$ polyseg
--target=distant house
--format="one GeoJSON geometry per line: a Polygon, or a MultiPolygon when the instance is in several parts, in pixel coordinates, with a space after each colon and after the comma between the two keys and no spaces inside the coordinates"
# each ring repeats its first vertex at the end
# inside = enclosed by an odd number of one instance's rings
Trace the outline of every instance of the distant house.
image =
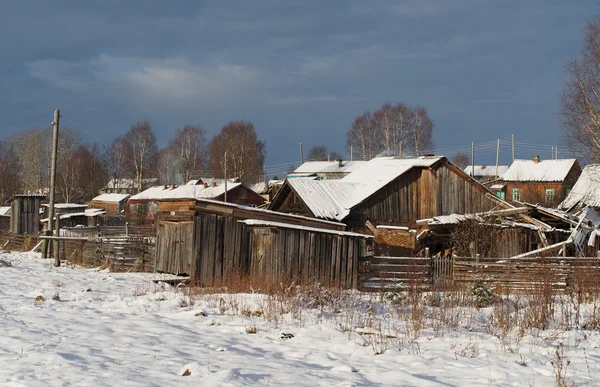
{"type": "Polygon", "coordinates": [[[590,206],[597,210],[596,211],[600,210],[600,164],[593,164],[585,166],[577,181],[561,204],[559,205],[559,209],[566,211],[570,211],[576,208],[580,209],[581,207],[590,206]]]}
{"type": "Polygon", "coordinates": [[[403,158],[385,157],[372,159],[347,176],[339,180],[288,179],[268,207],[272,210],[343,222],[354,230],[362,230],[367,223],[406,226],[414,226],[416,220],[440,215],[456,213],[462,214],[483,211],[493,208],[497,200],[485,187],[470,177],[443,157],[428,156],[416,158],[403,158]]]}
{"type": "Polygon", "coordinates": [[[504,173],[508,170],[509,166],[503,165],[496,166],[478,165],[479,166],[468,165],[464,170],[465,173],[483,184],[501,178],[504,173]]]}
{"type": "Polygon", "coordinates": [[[46,194],[19,194],[14,196],[11,202],[11,209],[10,230],[12,233],[23,234],[38,234],[40,230],[40,201],[46,198],[46,194]]]}
{"type": "Polygon", "coordinates": [[[125,204],[130,195],[128,194],[109,193],[105,193],[95,197],[88,205],[88,208],[92,208],[101,209],[105,210],[108,215],[117,215],[122,213],[125,209],[125,204]]]}
{"type": "Polygon", "coordinates": [[[0,207],[0,231],[9,231],[10,229],[10,223],[11,207],[9,206],[4,206],[0,207]]]}
{"type": "Polygon", "coordinates": [[[535,156],[533,160],[515,160],[504,174],[502,179],[506,185],[507,200],[520,202],[537,203],[542,204],[547,207],[554,207],[561,203],[568,193],[573,187],[581,173],[581,167],[576,159],[540,160],[539,156],[535,156]]]}
{"type": "Polygon", "coordinates": [[[175,185],[155,186],[148,189],[134,196],[130,197],[126,206],[126,214],[128,217],[147,220],[155,220],[158,208],[158,203],[164,200],[176,201],[179,200],[202,199],[208,199],[220,201],[225,201],[225,193],[227,193],[227,202],[247,206],[256,207],[265,203],[265,200],[259,195],[241,183],[227,183],[227,189],[224,184],[218,185],[214,181],[212,186],[205,183],[201,185],[187,185],[179,186],[175,185]]]}
{"type": "MultiPolygon", "coordinates": [[[[111,193],[128,194],[132,195],[138,193],[138,188],[135,179],[125,178],[118,179],[111,179],[107,184],[101,191],[100,193],[111,193]]],[[[147,178],[142,180],[142,190],[146,189],[156,184],[158,180],[157,178],[147,178]]]]}
{"type": "Polygon", "coordinates": [[[299,177],[306,177],[313,176],[325,180],[340,179],[348,175],[359,168],[367,162],[365,161],[350,161],[337,160],[333,161],[309,161],[304,163],[292,173],[287,176],[288,178],[299,177]]]}

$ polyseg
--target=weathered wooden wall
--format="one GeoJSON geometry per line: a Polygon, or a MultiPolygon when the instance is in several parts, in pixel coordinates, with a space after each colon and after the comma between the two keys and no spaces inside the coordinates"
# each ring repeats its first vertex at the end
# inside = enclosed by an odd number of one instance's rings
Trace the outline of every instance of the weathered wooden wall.
{"type": "Polygon", "coordinates": [[[88,206],[88,208],[93,208],[104,209],[108,215],[116,215],[120,214],[123,209],[124,211],[124,201],[120,202],[111,202],[95,201],[91,201],[88,206]]]}
{"type": "Polygon", "coordinates": [[[13,199],[11,206],[11,212],[10,231],[14,233],[23,234],[33,234],[37,235],[39,233],[40,223],[40,218],[39,214],[40,206],[40,197],[18,196],[13,199]]]}

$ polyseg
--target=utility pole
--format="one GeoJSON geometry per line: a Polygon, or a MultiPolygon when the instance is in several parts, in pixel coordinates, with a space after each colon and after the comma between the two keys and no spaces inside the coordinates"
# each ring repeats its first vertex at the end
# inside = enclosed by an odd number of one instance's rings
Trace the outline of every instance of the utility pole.
{"type": "Polygon", "coordinates": [[[402,159],[403,153],[403,143],[404,142],[400,141],[399,148],[399,155],[402,159]]]}
{"type": "Polygon", "coordinates": [[[475,162],[474,161],[474,142],[472,142],[472,160],[471,158],[472,164],[472,171],[471,175],[474,179],[475,162]]]}
{"type": "MultiPolygon", "coordinates": [[[[56,171],[56,167],[58,152],[59,121],[60,119],[60,110],[56,109],[54,113],[53,126],[52,155],[50,177],[49,207],[48,228],[48,234],[51,235],[53,234],[55,207],[55,191],[56,171]]],[[[55,259],[55,266],[60,266],[60,258],[57,250],[53,252],[55,259]]],[[[47,255],[47,249],[50,244],[49,241],[46,245],[46,257],[47,255]]],[[[60,230],[56,230],[57,237],[60,230]]]]}
{"type": "Polygon", "coordinates": [[[555,150],[555,157],[557,161],[558,159],[558,147],[556,147],[555,150]]]}
{"type": "Polygon", "coordinates": [[[225,179],[224,186],[225,184],[224,197],[224,202],[227,202],[227,151],[225,151],[224,154],[224,175],[225,179]]]}
{"type": "Polygon", "coordinates": [[[500,143],[500,139],[498,139],[497,142],[497,147],[496,164],[496,179],[498,176],[498,169],[499,161],[500,143]]]}
{"type": "Polygon", "coordinates": [[[351,144],[350,149],[350,161],[353,161],[353,147],[351,144]]]}
{"type": "Polygon", "coordinates": [[[514,163],[515,157],[515,149],[514,134],[512,134],[512,141],[511,139],[512,145],[512,160],[514,163]]]}
{"type": "Polygon", "coordinates": [[[303,147],[301,142],[300,144],[300,148],[301,164],[305,163],[304,162],[303,151],[303,147]]]}

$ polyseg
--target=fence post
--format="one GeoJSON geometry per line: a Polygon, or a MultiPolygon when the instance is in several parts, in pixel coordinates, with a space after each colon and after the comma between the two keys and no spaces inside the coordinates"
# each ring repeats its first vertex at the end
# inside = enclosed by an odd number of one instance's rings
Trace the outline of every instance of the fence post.
{"type": "Polygon", "coordinates": [[[600,251],[598,251],[597,254],[597,258],[600,259],[600,251]]]}
{"type": "Polygon", "coordinates": [[[563,257],[567,257],[567,251],[566,247],[567,247],[566,243],[563,243],[562,251],[562,255],[563,257]]]}
{"type": "Polygon", "coordinates": [[[425,250],[425,257],[428,258],[430,257],[430,251],[429,247],[426,247],[425,250]]]}
{"type": "MultiPolygon", "coordinates": [[[[55,266],[58,266],[57,267],[61,265],[60,256],[60,240],[56,239],[53,244],[53,248],[55,257],[55,266]]],[[[55,212],[56,219],[55,222],[55,228],[56,236],[60,238],[60,212],[55,212]]],[[[49,222],[54,221],[51,219],[49,219],[49,222]]]]}
{"type": "Polygon", "coordinates": [[[126,237],[129,237],[129,231],[128,224],[130,223],[126,222],[125,225],[125,229],[126,237]]]}

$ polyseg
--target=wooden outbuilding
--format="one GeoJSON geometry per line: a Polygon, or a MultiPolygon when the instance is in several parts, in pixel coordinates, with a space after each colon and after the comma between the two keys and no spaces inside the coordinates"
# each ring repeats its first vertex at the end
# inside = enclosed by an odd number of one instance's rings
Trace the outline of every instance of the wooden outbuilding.
{"type": "Polygon", "coordinates": [[[42,194],[21,194],[19,195],[15,195],[11,203],[11,208],[10,231],[19,234],[31,234],[35,235],[39,234],[40,228],[40,204],[41,200],[45,199],[46,195],[42,194]]]}
{"type": "Polygon", "coordinates": [[[376,225],[382,224],[414,227],[416,220],[436,216],[456,213],[461,214],[484,211],[494,208],[499,200],[486,188],[443,157],[428,156],[416,158],[402,158],[386,157],[372,159],[357,170],[340,180],[332,180],[288,179],[269,206],[271,210],[343,222],[351,229],[364,232],[367,220],[376,225]]]}
{"type": "Polygon", "coordinates": [[[107,193],[109,194],[102,194],[93,198],[88,205],[88,208],[93,208],[105,210],[107,215],[118,215],[122,213],[125,209],[126,202],[130,196],[129,194],[107,193]]]}
{"type": "Polygon", "coordinates": [[[157,237],[156,267],[158,271],[175,274],[189,274],[193,280],[206,285],[219,283],[235,275],[246,275],[255,279],[266,278],[283,278],[316,281],[324,283],[338,283],[345,287],[357,287],[358,260],[369,252],[372,236],[346,232],[344,224],[209,200],[194,200],[186,203],[179,201],[160,201],[159,206],[159,221],[157,237]]]}

